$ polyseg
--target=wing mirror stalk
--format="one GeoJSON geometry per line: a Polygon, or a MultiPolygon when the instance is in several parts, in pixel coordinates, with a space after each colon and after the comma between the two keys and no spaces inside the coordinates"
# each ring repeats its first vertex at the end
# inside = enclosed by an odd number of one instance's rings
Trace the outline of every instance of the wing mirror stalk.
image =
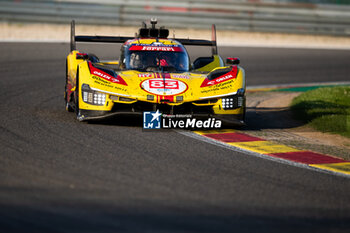
{"type": "Polygon", "coordinates": [[[226,60],[226,64],[231,65],[236,65],[240,64],[240,59],[237,57],[228,57],[226,60]]]}
{"type": "Polygon", "coordinates": [[[89,57],[87,53],[77,53],[76,55],[76,59],[80,59],[87,60],[89,57]]]}

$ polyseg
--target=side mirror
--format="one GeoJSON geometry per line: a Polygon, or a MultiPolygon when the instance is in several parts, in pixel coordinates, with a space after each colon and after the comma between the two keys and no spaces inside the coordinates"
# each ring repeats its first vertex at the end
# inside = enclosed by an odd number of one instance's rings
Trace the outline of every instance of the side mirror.
{"type": "Polygon", "coordinates": [[[228,57],[226,60],[226,64],[231,65],[236,65],[240,64],[240,59],[237,57],[228,57]]]}
{"type": "Polygon", "coordinates": [[[87,53],[76,53],[76,59],[80,59],[87,60],[89,57],[87,53]]]}

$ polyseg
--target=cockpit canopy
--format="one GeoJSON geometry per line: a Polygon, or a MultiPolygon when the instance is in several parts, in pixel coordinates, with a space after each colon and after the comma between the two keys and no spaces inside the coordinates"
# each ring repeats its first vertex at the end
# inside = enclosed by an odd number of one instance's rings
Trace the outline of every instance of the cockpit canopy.
{"type": "Polygon", "coordinates": [[[169,72],[185,72],[189,71],[189,58],[187,54],[185,49],[181,46],[175,45],[177,46],[153,45],[141,45],[137,44],[135,45],[127,46],[125,49],[125,68],[129,70],[136,70],[146,72],[144,71],[152,72],[156,71],[169,72]]]}

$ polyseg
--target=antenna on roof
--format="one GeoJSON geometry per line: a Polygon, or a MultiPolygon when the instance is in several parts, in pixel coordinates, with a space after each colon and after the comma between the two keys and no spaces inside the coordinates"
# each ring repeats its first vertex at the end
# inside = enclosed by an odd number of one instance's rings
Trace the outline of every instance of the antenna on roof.
{"type": "Polygon", "coordinates": [[[155,25],[157,24],[157,19],[155,18],[151,18],[150,22],[152,25],[152,29],[155,29],[155,25]]]}
{"type": "Polygon", "coordinates": [[[142,23],[142,27],[139,30],[139,32],[138,37],[143,38],[155,38],[158,40],[157,38],[167,38],[169,34],[169,30],[164,28],[165,27],[156,28],[157,20],[156,18],[152,18],[150,21],[151,25],[152,24],[151,28],[147,28],[147,26],[145,22],[142,23]]]}
{"type": "Polygon", "coordinates": [[[135,34],[135,38],[137,38],[139,44],[140,44],[140,40],[139,42],[140,37],[136,32],[135,34]]]}

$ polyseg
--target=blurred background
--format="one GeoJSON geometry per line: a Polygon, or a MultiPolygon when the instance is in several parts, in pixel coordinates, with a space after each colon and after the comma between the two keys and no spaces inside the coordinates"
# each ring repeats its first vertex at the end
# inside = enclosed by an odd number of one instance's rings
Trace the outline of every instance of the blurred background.
{"type": "Polygon", "coordinates": [[[216,0],[113,0],[102,0],[98,1],[88,0],[0,0],[0,19],[3,23],[24,22],[67,24],[74,18],[78,24],[122,26],[139,26],[141,21],[145,21],[155,16],[162,25],[177,28],[192,28],[197,29],[208,28],[208,25],[215,24],[219,30],[231,30],[247,32],[276,32],[302,34],[345,36],[350,35],[350,0],[216,0]]]}

